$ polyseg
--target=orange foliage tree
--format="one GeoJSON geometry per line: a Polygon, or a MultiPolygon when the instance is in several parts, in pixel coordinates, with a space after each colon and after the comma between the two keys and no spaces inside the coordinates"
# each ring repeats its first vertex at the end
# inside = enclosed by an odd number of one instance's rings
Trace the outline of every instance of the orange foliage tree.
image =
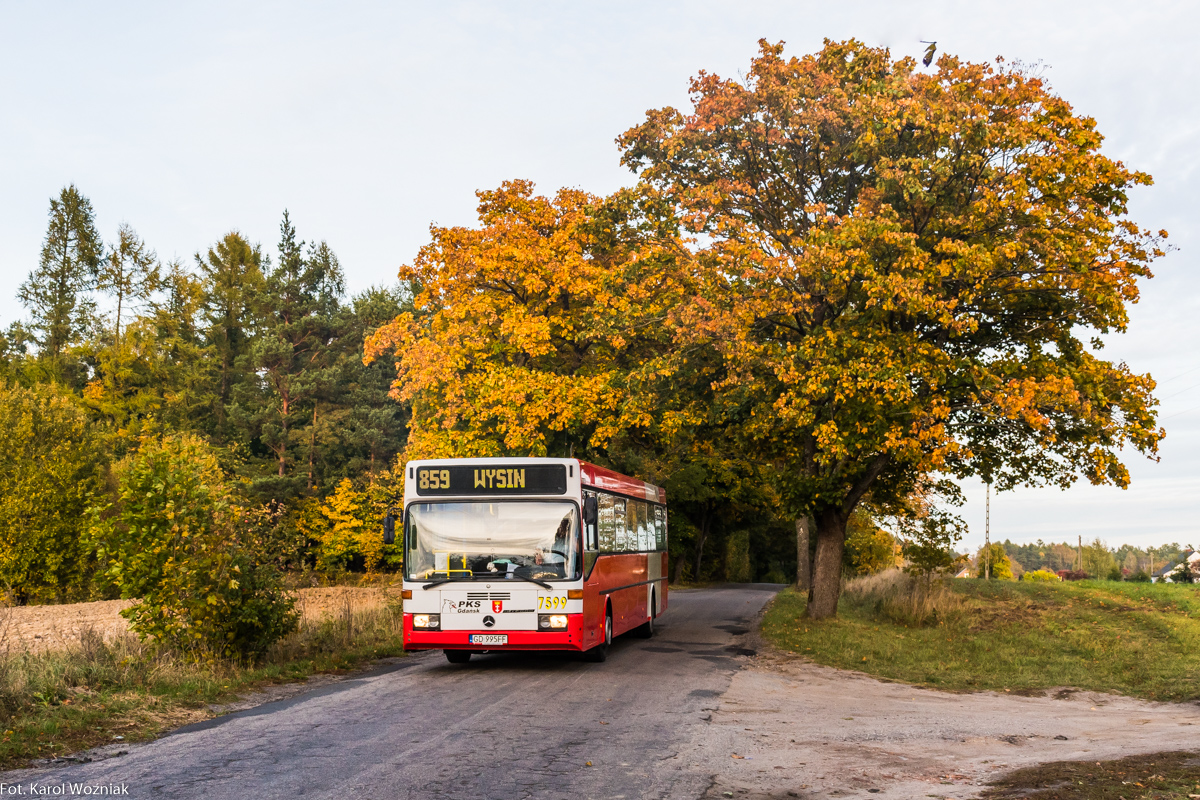
{"type": "Polygon", "coordinates": [[[512,181],[495,190],[479,192],[479,228],[432,228],[432,240],[399,275],[416,287],[415,310],[376,330],[366,344],[367,359],[394,354],[398,374],[392,396],[412,403],[413,417],[406,458],[509,455],[567,455],[573,447],[593,454],[617,439],[681,429],[695,413],[685,401],[664,408],[659,394],[673,330],[665,317],[694,291],[679,279],[692,273],[680,265],[691,257],[676,237],[674,221],[656,214],[654,198],[625,191],[606,199],[569,189],[550,197],[537,196],[528,181],[512,181]]]}
{"type": "Polygon", "coordinates": [[[836,615],[847,520],[866,497],[877,507],[899,504],[925,474],[979,475],[1005,489],[1019,483],[1071,484],[1080,473],[1096,483],[1128,484],[1129,477],[1116,452],[1126,445],[1152,456],[1163,433],[1156,427],[1151,378],[1100,358],[1096,332],[1122,331],[1165,232],[1151,235],[1126,218],[1127,191],[1151,178],[1104,156],[1094,121],[1076,114],[1038,78],[1003,63],[975,65],[944,55],[931,72],[921,72],[914,61],[853,41],[828,43],[817,55],[784,59],[782,46],[765,43],[743,82],[702,73],[692,81],[692,112],[659,109],[620,138],[624,159],[650,191],[671,202],[685,229],[698,236],[691,281],[698,293],[672,317],[678,359],[716,353],[723,363],[713,389],[748,457],[775,463],[795,510],[816,522],[817,552],[809,614],[816,619],[836,615]]]}

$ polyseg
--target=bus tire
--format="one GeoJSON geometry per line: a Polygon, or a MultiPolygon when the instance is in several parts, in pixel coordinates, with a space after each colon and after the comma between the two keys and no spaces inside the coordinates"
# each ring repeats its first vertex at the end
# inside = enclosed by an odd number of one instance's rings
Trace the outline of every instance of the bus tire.
{"type": "Polygon", "coordinates": [[[634,629],[633,633],[640,638],[650,638],[654,635],[655,629],[654,624],[655,620],[656,594],[652,591],[650,603],[649,616],[646,622],[634,629]]]}
{"type": "Polygon", "coordinates": [[[611,607],[606,607],[604,627],[604,641],[600,644],[584,652],[584,660],[593,663],[600,663],[606,660],[613,636],[613,625],[611,607]]]}
{"type": "Polygon", "coordinates": [[[451,664],[461,664],[468,663],[472,654],[470,651],[460,650],[454,650],[448,649],[443,651],[446,658],[451,664]]]}

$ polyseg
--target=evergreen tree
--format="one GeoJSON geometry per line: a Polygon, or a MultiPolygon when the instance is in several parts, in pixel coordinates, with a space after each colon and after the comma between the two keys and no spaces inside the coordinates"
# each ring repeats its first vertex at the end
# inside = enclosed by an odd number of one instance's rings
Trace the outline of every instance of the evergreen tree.
{"type": "Polygon", "coordinates": [[[58,199],[50,199],[49,223],[38,266],[18,289],[18,297],[31,314],[31,325],[42,355],[51,362],[51,375],[63,377],[61,359],[67,349],[78,342],[88,325],[95,307],[86,293],[92,288],[104,248],[95,226],[93,207],[72,183],[62,190],[58,199]]]}
{"type": "MultiPolygon", "coordinates": [[[[344,290],[343,274],[335,254],[324,241],[310,247],[307,257],[286,210],[281,225],[278,265],[268,273],[256,301],[257,325],[245,357],[248,371],[255,374],[256,380],[244,382],[235,393],[236,404],[229,415],[253,442],[268,451],[274,463],[273,480],[260,481],[259,489],[278,499],[297,490],[302,480],[292,467],[297,460],[297,451],[313,439],[304,430],[315,422],[317,399],[333,380],[334,349],[340,300],[344,290]]],[[[311,449],[307,485],[312,488],[311,449]]]]}
{"type": "MultiPolygon", "coordinates": [[[[330,464],[337,476],[353,477],[366,473],[373,475],[386,468],[402,448],[407,437],[410,406],[407,402],[399,403],[389,395],[396,368],[388,359],[377,359],[368,364],[363,363],[364,341],[377,329],[406,311],[412,311],[412,294],[401,287],[387,288],[374,287],[353,298],[351,309],[344,313],[339,334],[338,408],[330,408],[324,419],[330,421],[337,415],[338,443],[342,449],[336,465],[330,464]]],[[[323,426],[313,434],[326,433],[324,441],[332,445],[330,431],[323,426]]],[[[321,436],[314,435],[314,451],[321,436]]]]}
{"type": "Polygon", "coordinates": [[[250,244],[238,231],[233,231],[211,248],[203,258],[198,252],[195,257],[204,282],[203,316],[208,325],[207,340],[213,346],[215,374],[212,411],[216,430],[223,433],[226,426],[225,408],[231,401],[234,386],[242,380],[241,357],[249,351],[249,332],[254,301],[263,288],[262,257],[260,247],[250,244]]]}

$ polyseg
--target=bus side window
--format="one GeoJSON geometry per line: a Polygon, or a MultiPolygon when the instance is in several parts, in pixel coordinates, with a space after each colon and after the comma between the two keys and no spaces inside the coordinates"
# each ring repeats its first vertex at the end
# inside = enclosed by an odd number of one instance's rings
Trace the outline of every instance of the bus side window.
{"type": "Polygon", "coordinates": [[[615,505],[613,496],[601,493],[598,497],[598,526],[599,549],[603,552],[613,552],[616,548],[615,537],[616,529],[615,505]]]}
{"type": "Polygon", "coordinates": [[[654,549],[652,521],[650,517],[649,506],[645,501],[637,501],[638,511],[638,524],[639,550],[645,551],[649,551],[654,549]]]}
{"type": "Polygon", "coordinates": [[[641,549],[638,514],[639,511],[637,502],[632,500],[626,500],[626,550],[632,551],[636,551],[641,549]]]}
{"type": "Polygon", "coordinates": [[[665,515],[663,507],[656,505],[654,509],[655,545],[655,549],[659,551],[666,550],[665,532],[664,517],[665,515]]]}
{"type": "Polygon", "coordinates": [[[620,552],[632,549],[629,540],[627,526],[626,509],[626,501],[622,498],[614,498],[615,528],[614,547],[615,551],[620,552]]]}

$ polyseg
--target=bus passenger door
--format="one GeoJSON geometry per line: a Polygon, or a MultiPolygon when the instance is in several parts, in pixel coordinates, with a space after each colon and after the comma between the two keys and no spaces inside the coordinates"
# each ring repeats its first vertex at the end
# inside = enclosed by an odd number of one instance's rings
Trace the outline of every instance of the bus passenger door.
{"type": "Polygon", "coordinates": [[[583,495],[583,529],[584,551],[583,567],[584,585],[582,646],[586,649],[600,643],[602,637],[604,605],[605,597],[599,593],[600,577],[601,570],[596,563],[599,555],[598,536],[598,498],[596,492],[584,490],[583,495]]]}

